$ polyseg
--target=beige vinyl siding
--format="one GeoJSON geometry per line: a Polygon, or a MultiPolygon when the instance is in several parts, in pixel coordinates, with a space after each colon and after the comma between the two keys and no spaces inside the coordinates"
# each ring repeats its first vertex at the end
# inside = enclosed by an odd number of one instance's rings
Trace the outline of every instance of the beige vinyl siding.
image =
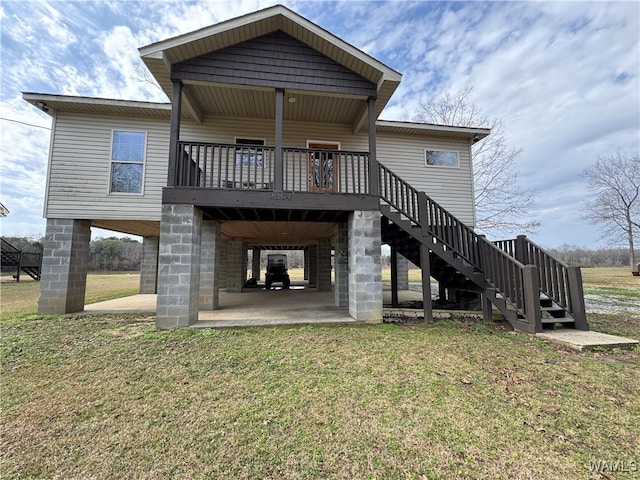
{"type": "MultiPolygon", "coordinates": [[[[160,220],[162,186],[166,186],[169,140],[169,119],[112,117],[65,113],[57,115],[45,212],[46,217],[56,218],[125,219],[160,220]],[[111,136],[114,129],[147,131],[147,141],[143,195],[109,194],[111,136]]],[[[474,224],[473,192],[468,140],[442,139],[426,136],[378,133],[377,152],[378,160],[418,189],[424,191],[452,213],[469,225],[474,224]],[[459,155],[459,168],[425,167],[424,149],[456,150],[459,155]]],[[[275,121],[268,119],[221,117],[207,117],[201,125],[190,122],[182,122],[180,140],[231,144],[238,138],[264,138],[267,146],[274,146],[275,121]]],[[[353,136],[350,125],[325,124],[285,121],[283,127],[283,147],[306,148],[308,140],[323,142],[339,142],[342,150],[368,151],[368,135],[366,131],[353,136]]]]}
{"type": "Polygon", "coordinates": [[[56,127],[53,136],[50,171],[48,177],[48,193],[45,205],[45,216],[49,218],[147,220],[159,220],[161,211],[161,191],[166,184],[169,138],[169,124],[167,120],[160,119],[99,116],[83,114],[59,113],[56,117],[56,127]],[[112,130],[146,131],[146,149],[144,172],[143,194],[109,194],[112,130]]]}
{"type": "Polygon", "coordinates": [[[378,160],[417,189],[423,191],[451,213],[469,226],[474,226],[475,220],[473,201],[473,183],[471,167],[470,148],[467,140],[443,139],[410,135],[405,136],[385,134],[377,134],[377,154],[378,160]],[[458,152],[459,167],[425,166],[425,149],[432,150],[445,150],[458,152]]]}

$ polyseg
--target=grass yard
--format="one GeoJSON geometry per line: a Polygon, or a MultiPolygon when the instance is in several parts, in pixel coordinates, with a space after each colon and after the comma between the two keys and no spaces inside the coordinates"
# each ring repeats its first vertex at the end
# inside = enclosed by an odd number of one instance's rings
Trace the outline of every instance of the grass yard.
{"type": "MultiPolygon", "coordinates": [[[[0,283],[0,319],[4,320],[36,314],[37,310],[37,305],[40,283],[32,280],[28,277],[17,283],[11,280],[11,274],[2,276],[2,283],[0,283]]],[[[139,273],[115,273],[113,274],[88,274],[87,280],[86,304],[137,294],[139,286],[139,273]]]]}
{"type": "MultiPolygon", "coordinates": [[[[346,326],[156,331],[152,318],[141,315],[90,315],[36,316],[37,283],[2,284],[0,432],[0,479],[202,478],[219,479],[633,479],[640,476],[640,351],[578,354],[554,347],[529,335],[511,332],[504,324],[458,321],[413,325],[346,326]]],[[[88,298],[111,299],[137,287],[137,275],[89,276],[88,298]]],[[[589,314],[593,329],[640,338],[640,317],[623,313],[615,315],[589,314]]]]}

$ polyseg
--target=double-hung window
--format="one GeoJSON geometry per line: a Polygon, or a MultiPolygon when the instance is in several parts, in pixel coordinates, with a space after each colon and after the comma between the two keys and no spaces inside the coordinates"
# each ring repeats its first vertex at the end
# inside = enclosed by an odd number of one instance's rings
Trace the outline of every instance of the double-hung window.
{"type": "Polygon", "coordinates": [[[236,138],[235,143],[242,146],[236,148],[236,165],[245,167],[249,166],[253,167],[255,166],[263,166],[263,149],[258,147],[265,145],[265,139],[254,139],[236,138]]]}
{"type": "Polygon", "coordinates": [[[458,154],[456,151],[429,150],[425,150],[425,165],[428,166],[456,167],[459,167],[458,154]]]}
{"type": "Polygon", "coordinates": [[[144,164],[146,148],[146,133],[137,131],[127,131],[113,130],[111,157],[111,170],[110,193],[124,193],[141,194],[143,190],[143,182],[144,164]]]}

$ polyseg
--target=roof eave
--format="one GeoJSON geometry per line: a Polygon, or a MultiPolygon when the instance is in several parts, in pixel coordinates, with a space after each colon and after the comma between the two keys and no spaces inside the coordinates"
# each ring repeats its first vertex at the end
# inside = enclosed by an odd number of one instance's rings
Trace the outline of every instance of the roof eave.
{"type": "Polygon", "coordinates": [[[472,140],[475,142],[484,138],[490,134],[491,130],[488,128],[468,127],[444,125],[410,122],[386,120],[379,120],[375,122],[377,128],[383,131],[387,129],[405,130],[409,133],[423,133],[426,135],[432,135],[440,133],[454,133],[472,140]]]}

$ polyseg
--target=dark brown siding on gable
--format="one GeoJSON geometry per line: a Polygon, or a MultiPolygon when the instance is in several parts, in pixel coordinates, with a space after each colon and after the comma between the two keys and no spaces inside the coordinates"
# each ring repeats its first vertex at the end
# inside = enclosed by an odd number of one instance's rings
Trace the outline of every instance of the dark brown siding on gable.
{"type": "Polygon", "coordinates": [[[368,96],[376,95],[376,85],[281,31],[278,31],[267,35],[172,65],[172,78],[175,79],[266,87],[316,91],[331,93],[368,96]]]}

